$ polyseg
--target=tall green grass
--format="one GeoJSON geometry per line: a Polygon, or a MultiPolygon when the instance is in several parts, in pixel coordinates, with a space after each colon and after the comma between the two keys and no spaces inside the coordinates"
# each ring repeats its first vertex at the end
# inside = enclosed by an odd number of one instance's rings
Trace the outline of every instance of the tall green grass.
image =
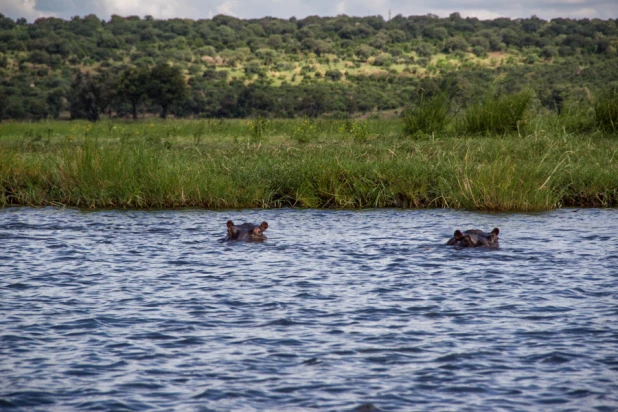
{"type": "Polygon", "coordinates": [[[614,133],[618,132],[618,90],[615,88],[600,95],[594,105],[594,109],[596,121],[599,127],[608,132],[614,133]]]}
{"type": "Polygon", "coordinates": [[[567,102],[563,107],[560,113],[555,120],[555,125],[557,129],[561,129],[566,133],[594,133],[598,128],[595,119],[593,107],[587,102],[583,102],[567,102]]]}
{"type": "Polygon", "coordinates": [[[208,123],[184,121],[130,123],[114,122],[96,124],[60,122],[0,125],[0,205],[62,205],[89,208],[165,208],[188,207],[218,208],[293,207],[365,208],[370,207],[449,207],[476,210],[545,210],[563,206],[618,206],[618,141],[608,135],[593,136],[537,131],[522,138],[462,137],[453,136],[432,140],[408,139],[400,133],[400,123],[393,121],[338,121],[310,120],[317,131],[309,141],[300,141],[291,137],[303,120],[270,120],[258,142],[252,137],[249,121],[228,121],[208,123]]]}
{"type": "Polygon", "coordinates": [[[533,92],[529,89],[515,94],[501,94],[490,89],[477,101],[468,106],[460,122],[460,128],[461,132],[469,134],[491,134],[500,135],[509,132],[521,130],[525,125],[527,115],[534,96],[533,92]]]}
{"type": "Polygon", "coordinates": [[[403,129],[405,135],[414,136],[421,133],[434,135],[444,130],[453,117],[451,110],[451,100],[447,91],[444,91],[428,98],[422,95],[418,104],[412,106],[404,113],[403,120],[404,125],[403,129]]]}

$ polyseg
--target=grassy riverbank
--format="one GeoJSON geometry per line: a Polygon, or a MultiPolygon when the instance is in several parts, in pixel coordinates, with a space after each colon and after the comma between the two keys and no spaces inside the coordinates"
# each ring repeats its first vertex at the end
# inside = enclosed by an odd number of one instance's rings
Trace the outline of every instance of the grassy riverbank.
{"type": "Polygon", "coordinates": [[[564,206],[618,206],[618,137],[597,130],[584,134],[571,134],[543,119],[527,124],[526,129],[499,136],[465,136],[449,131],[439,135],[410,138],[402,135],[402,123],[398,120],[255,120],[139,122],[53,122],[0,124],[0,205],[61,205],[91,208],[155,208],[200,207],[208,208],[305,207],[363,208],[370,207],[447,207],[486,210],[544,210],[564,206]]]}

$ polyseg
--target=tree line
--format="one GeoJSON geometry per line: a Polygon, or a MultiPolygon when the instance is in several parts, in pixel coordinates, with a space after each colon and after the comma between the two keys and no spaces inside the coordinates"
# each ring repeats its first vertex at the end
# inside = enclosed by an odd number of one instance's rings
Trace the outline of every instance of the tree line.
{"type": "Polygon", "coordinates": [[[345,16],[328,17],[239,19],[222,15],[203,20],[142,18],[113,16],[107,22],[93,15],[69,19],[42,18],[30,23],[23,19],[13,20],[0,14],[0,119],[27,119],[56,118],[68,112],[72,118],[98,119],[102,115],[136,117],[145,113],[167,116],[244,117],[258,114],[283,117],[328,115],[343,116],[363,112],[398,109],[446,84],[456,84],[462,105],[497,78],[506,78],[505,91],[533,87],[545,108],[558,111],[565,101],[599,91],[616,82],[618,62],[618,23],[611,19],[554,19],[547,21],[539,18],[478,20],[454,13],[447,17],[398,15],[388,21],[380,16],[355,17],[345,16]],[[284,72],[299,71],[295,81],[277,79],[271,74],[284,72]],[[478,65],[470,56],[487,59],[488,53],[497,56],[492,64],[478,65]],[[380,70],[361,74],[353,69],[367,65],[380,70]],[[326,70],[316,70],[313,63],[321,64],[326,70]]]}

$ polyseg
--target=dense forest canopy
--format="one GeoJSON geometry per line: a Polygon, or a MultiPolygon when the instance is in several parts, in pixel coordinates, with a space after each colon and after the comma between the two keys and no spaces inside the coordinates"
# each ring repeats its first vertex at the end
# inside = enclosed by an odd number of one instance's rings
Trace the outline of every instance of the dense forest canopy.
{"type": "Polygon", "coordinates": [[[0,14],[0,119],[86,118],[92,120],[105,116],[137,118],[146,115],[187,117],[310,116],[347,116],[374,112],[397,111],[426,95],[448,87],[460,105],[466,105],[491,83],[506,93],[532,87],[542,107],[558,111],[566,101],[584,101],[616,84],[618,77],[618,20],[556,18],[548,21],[539,18],[478,20],[454,13],[447,17],[398,15],[387,21],[380,16],[354,17],[343,15],[332,17],[238,19],[223,15],[204,20],[143,18],[112,16],[108,22],[91,15],[64,20],[57,18],[41,18],[29,24],[24,18],[13,20],[0,14]]]}

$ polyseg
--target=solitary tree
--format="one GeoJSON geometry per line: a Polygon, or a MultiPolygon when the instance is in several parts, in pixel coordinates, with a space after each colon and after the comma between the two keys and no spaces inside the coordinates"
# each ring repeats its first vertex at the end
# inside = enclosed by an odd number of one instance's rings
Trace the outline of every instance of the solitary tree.
{"type": "Polygon", "coordinates": [[[148,83],[148,96],[155,102],[161,106],[161,110],[160,117],[164,119],[167,117],[170,105],[178,102],[187,96],[187,88],[182,74],[178,68],[169,65],[165,63],[161,63],[152,68],[150,75],[150,80],[148,83]]]}
{"type": "Polygon", "coordinates": [[[362,61],[366,61],[369,57],[376,53],[376,50],[374,49],[370,46],[364,44],[360,44],[354,51],[354,54],[362,61]]]}
{"type": "Polygon", "coordinates": [[[146,96],[148,87],[149,71],[144,68],[129,68],[120,74],[117,80],[116,89],[119,97],[132,104],[132,115],[133,119],[137,119],[137,108],[142,99],[146,96]]]}
{"type": "Polygon", "coordinates": [[[65,91],[62,87],[58,87],[49,91],[46,98],[46,102],[50,113],[53,118],[56,119],[59,117],[60,113],[63,109],[65,102],[65,91]]]}
{"type": "Polygon", "coordinates": [[[0,87],[0,122],[2,122],[7,105],[7,98],[6,94],[3,89],[3,88],[0,87]]]}
{"type": "Polygon", "coordinates": [[[457,37],[452,37],[447,40],[444,45],[444,51],[448,53],[451,53],[458,50],[463,51],[467,51],[468,47],[468,44],[466,40],[462,37],[455,36],[457,37]]]}
{"type": "Polygon", "coordinates": [[[86,118],[91,121],[95,121],[99,120],[100,114],[104,112],[113,97],[114,90],[111,84],[110,77],[108,72],[104,72],[98,75],[85,74],[80,72],[76,76],[71,86],[70,97],[70,106],[71,118],[86,118]]]}

